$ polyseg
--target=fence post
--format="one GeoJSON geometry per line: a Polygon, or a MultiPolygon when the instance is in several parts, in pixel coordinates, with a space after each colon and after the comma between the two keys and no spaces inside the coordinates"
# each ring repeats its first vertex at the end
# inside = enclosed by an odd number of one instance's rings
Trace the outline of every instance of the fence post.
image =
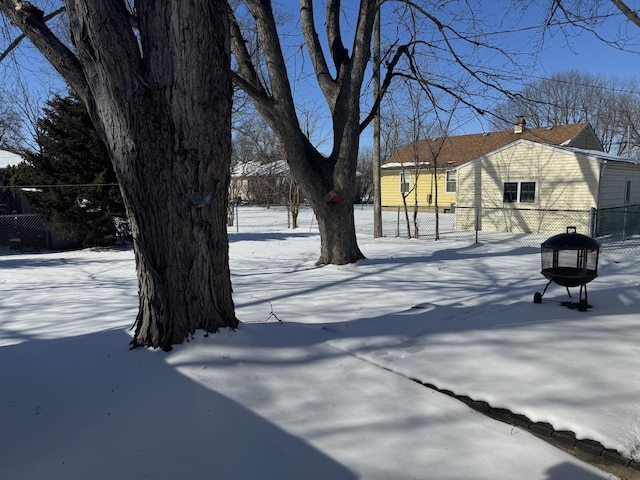
{"type": "Polygon", "coordinates": [[[400,215],[401,207],[397,207],[397,224],[396,233],[396,237],[400,237],[400,232],[399,234],[400,228],[400,215]]]}
{"type": "Polygon", "coordinates": [[[596,208],[592,207],[590,210],[590,233],[589,231],[590,236],[595,238],[597,235],[597,221],[598,211],[596,208]]]}
{"type": "Polygon", "coordinates": [[[475,225],[475,243],[479,243],[479,229],[480,211],[480,207],[476,205],[474,208],[475,212],[475,221],[474,219],[475,225]]]}

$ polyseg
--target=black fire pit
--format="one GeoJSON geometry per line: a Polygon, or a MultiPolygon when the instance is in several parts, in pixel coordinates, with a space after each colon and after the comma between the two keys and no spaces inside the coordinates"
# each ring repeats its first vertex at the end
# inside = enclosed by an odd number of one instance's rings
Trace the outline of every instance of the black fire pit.
{"type": "Polygon", "coordinates": [[[538,292],[534,293],[534,303],[540,303],[548,287],[552,282],[567,288],[567,292],[570,298],[569,287],[580,287],[578,303],[570,302],[562,303],[571,308],[576,308],[580,311],[586,311],[590,306],[587,300],[587,284],[597,277],[597,269],[600,246],[598,242],[590,237],[576,232],[576,227],[567,227],[567,233],[559,234],[551,237],[541,244],[541,260],[542,266],[541,273],[549,280],[542,293],[538,292]]]}

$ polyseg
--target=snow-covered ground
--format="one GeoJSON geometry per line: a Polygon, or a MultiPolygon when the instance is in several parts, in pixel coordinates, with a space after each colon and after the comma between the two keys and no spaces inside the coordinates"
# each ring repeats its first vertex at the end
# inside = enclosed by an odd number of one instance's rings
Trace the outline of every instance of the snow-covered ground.
{"type": "Polygon", "coordinates": [[[0,256],[0,479],[328,479],[578,479],[613,478],[515,427],[492,420],[450,397],[416,383],[412,378],[552,424],[556,430],[569,430],[640,461],[640,266],[636,258],[602,253],[597,277],[589,286],[589,311],[582,312],[559,305],[568,298],[564,288],[551,284],[540,305],[532,302],[534,292],[544,289],[538,248],[393,238],[372,239],[372,210],[356,208],[360,246],[368,259],[349,266],[314,266],[321,244],[310,211],[302,211],[298,230],[288,230],[284,210],[243,207],[230,234],[230,257],[239,330],[206,336],[201,332],[171,352],[127,349],[138,304],[133,254],[129,251],[90,251],[0,256]]]}

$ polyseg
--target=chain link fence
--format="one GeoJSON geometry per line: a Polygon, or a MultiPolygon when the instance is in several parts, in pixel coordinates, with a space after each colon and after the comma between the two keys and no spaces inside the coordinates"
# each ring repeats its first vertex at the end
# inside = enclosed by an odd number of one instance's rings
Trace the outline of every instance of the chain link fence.
{"type": "MultiPolygon", "coordinates": [[[[383,235],[387,237],[415,238],[425,240],[451,240],[471,243],[498,244],[509,243],[518,247],[538,247],[552,235],[566,232],[568,226],[575,226],[578,232],[592,236],[600,242],[604,251],[628,255],[640,255],[640,204],[618,208],[585,211],[569,210],[500,209],[455,208],[445,212],[436,213],[422,209],[417,210],[395,206],[382,208],[382,221],[383,235]],[[508,226],[507,231],[498,231],[500,226],[508,226]],[[460,228],[462,223],[468,228],[460,228]]],[[[10,253],[20,251],[38,251],[52,248],[53,239],[45,217],[37,214],[0,215],[0,253],[10,253]]],[[[285,206],[240,206],[235,209],[235,223],[228,228],[229,233],[240,233],[278,231],[290,229],[292,224],[291,211],[285,206]]],[[[354,206],[358,235],[373,235],[373,206],[368,204],[354,206]]],[[[298,232],[317,231],[317,222],[310,206],[301,205],[297,219],[298,232]]],[[[121,221],[117,233],[124,239],[131,239],[125,219],[115,219],[121,221]]]]}
{"type": "MultiPolygon", "coordinates": [[[[67,240],[53,232],[49,220],[45,215],[37,214],[11,214],[7,215],[0,215],[0,254],[23,253],[70,249],[79,247],[78,242],[67,240]]],[[[115,239],[115,246],[131,246],[131,233],[128,221],[121,217],[113,217],[116,232],[115,239]]]]}
{"type": "Polygon", "coordinates": [[[15,214],[13,215],[0,215],[0,250],[11,252],[38,251],[49,248],[50,235],[46,217],[36,214],[15,214]]]}
{"type": "MultiPolygon", "coordinates": [[[[528,247],[539,248],[542,243],[555,234],[566,233],[568,227],[576,227],[578,233],[592,236],[600,242],[603,251],[627,255],[640,255],[640,205],[618,209],[588,210],[551,210],[502,208],[484,209],[453,207],[437,214],[432,210],[407,208],[395,206],[382,206],[382,228],[384,237],[416,238],[427,241],[440,240],[459,241],[469,243],[498,244],[508,243],[516,247],[528,247]],[[461,229],[461,223],[467,227],[461,229]]],[[[236,211],[236,220],[229,233],[265,232],[271,230],[278,231],[292,228],[290,213],[286,206],[240,206],[236,211]]],[[[369,204],[353,205],[358,236],[373,236],[373,206],[369,204]]],[[[301,205],[298,218],[298,232],[309,232],[317,230],[317,223],[311,207],[301,205]]]]}
{"type": "Polygon", "coordinates": [[[640,205],[628,205],[622,207],[599,209],[594,209],[592,213],[592,236],[598,240],[604,249],[618,253],[633,255],[640,254],[640,205]]]}
{"type": "Polygon", "coordinates": [[[575,227],[578,232],[591,236],[599,241],[603,250],[623,254],[640,255],[640,204],[618,208],[582,210],[548,210],[534,209],[455,207],[452,212],[435,214],[436,213],[410,207],[405,211],[404,207],[385,207],[386,212],[395,212],[396,218],[395,234],[400,237],[414,238],[459,240],[487,244],[508,242],[516,246],[537,247],[552,235],[566,232],[568,226],[575,227]]]}
{"type": "Polygon", "coordinates": [[[614,241],[623,241],[640,234],[640,205],[629,205],[621,207],[601,209],[593,211],[593,228],[594,236],[599,237],[607,237],[614,241]]]}

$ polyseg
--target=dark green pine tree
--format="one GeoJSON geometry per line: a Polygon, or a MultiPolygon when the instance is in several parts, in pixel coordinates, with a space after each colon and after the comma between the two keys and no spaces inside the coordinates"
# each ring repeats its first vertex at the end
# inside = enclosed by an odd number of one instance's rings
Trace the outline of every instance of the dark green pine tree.
{"type": "Polygon", "coordinates": [[[50,219],[52,229],[58,237],[77,243],[85,247],[114,245],[116,240],[114,217],[125,218],[123,202],[107,149],[96,132],[82,103],[73,94],[65,97],[57,96],[48,102],[37,124],[37,142],[41,151],[34,153],[28,153],[25,159],[26,163],[15,179],[15,184],[40,185],[34,191],[26,192],[29,204],[37,212],[45,215],[50,219]]]}

